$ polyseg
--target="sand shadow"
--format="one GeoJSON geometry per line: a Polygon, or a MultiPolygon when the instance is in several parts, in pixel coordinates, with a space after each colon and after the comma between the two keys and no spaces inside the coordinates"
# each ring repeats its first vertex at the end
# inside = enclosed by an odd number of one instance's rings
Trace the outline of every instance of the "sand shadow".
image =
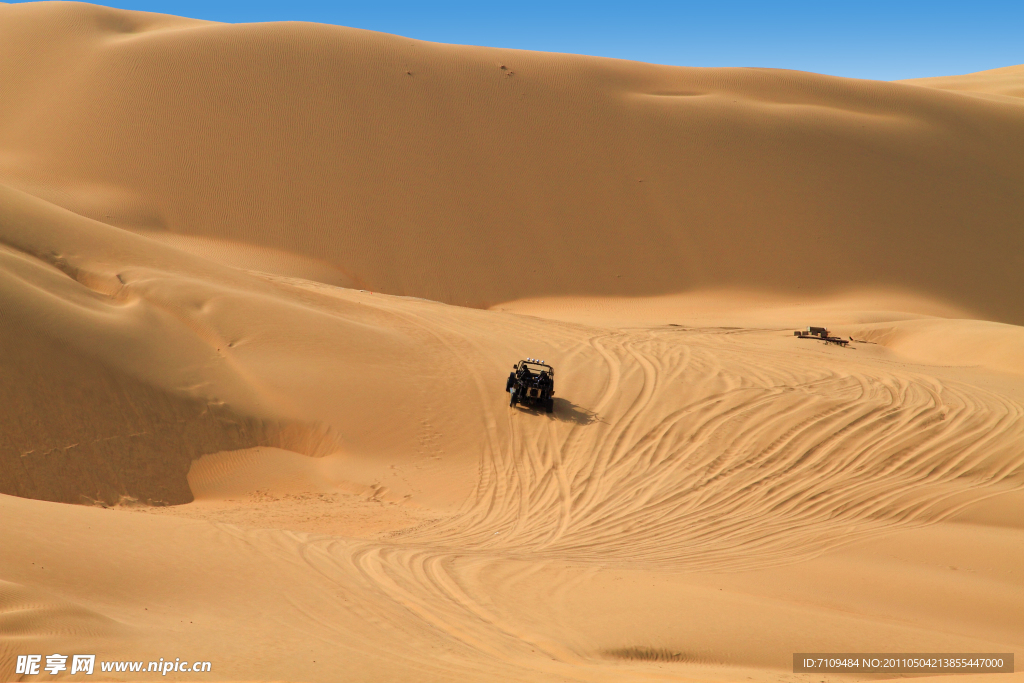
{"type": "Polygon", "coordinates": [[[522,412],[583,426],[602,421],[595,412],[573,403],[563,398],[554,398],[553,412],[549,415],[542,408],[520,404],[515,408],[522,412]]]}
{"type": "Polygon", "coordinates": [[[554,398],[554,410],[551,417],[563,422],[569,422],[577,425],[584,426],[601,421],[595,412],[583,407],[563,398],[554,398]]]}

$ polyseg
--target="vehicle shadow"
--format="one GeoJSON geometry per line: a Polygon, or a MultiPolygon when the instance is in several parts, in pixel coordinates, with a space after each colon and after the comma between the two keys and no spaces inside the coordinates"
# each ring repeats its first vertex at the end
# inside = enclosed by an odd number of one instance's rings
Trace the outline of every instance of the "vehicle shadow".
{"type": "Polygon", "coordinates": [[[517,410],[526,413],[583,426],[602,421],[595,412],[573,403],[563,398],[554,398],[553,412],[549,414],[542,409],[534,406],[520,404],[516,406],[517,410]]]}
{"type": "Polygon", "coordinates": [[[583,407],[563,398],[554,398],[554,410],[551,417],[563,422],[570,422],[577,425],[583,426],[601,421],[595,412],[583,407]]]}

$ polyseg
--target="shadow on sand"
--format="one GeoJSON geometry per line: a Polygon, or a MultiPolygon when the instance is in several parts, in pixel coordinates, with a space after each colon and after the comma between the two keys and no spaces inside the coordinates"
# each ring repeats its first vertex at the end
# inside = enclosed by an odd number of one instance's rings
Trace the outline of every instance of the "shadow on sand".
{"type": "Polygon", "coordinates": [[[554,398],[554,409],[552,416],[559,421],[568,422],[583,426],[602,421],[594,411],[578,405],[564,398],[554,398]]]}
{"type": "Polygon", "coordinates": [[[589,425],[600,420],[596,413],[562,398],[554,398],[554,409],[552,414],[548,414],[541,410],[530,408],[522,407],[523,411],[531,412],[564,422],[567,422],[582,426],[589,425]]]}

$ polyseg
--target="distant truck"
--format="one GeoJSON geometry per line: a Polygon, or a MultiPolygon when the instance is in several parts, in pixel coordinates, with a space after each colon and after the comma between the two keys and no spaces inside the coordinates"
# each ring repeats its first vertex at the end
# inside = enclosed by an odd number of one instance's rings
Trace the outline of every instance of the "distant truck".
{"type": "Polygon", "coordinates": [[[542,361],[532,358],[519,361],[514,367],[507,380],[506,390],[510,395],[510,407],[514,407],[519,404],[542,409],[548,413],[553,413],[554,377],[554,369],[542,361]]]}

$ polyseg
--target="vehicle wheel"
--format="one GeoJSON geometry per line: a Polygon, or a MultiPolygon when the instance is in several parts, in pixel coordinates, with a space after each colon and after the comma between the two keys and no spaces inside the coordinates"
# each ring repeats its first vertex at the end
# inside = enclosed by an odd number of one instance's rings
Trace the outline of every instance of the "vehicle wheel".
{"type": "Polygon", "coordinates": [[[514,389],[512,389],[510,393],[510,407],[514,407],[516,405],[517,401],[516,397],[516,393],[514,389]]]}
{"type": "Polygon", "coordinates": [[[545,404],[545,408],[546,412],[550,414],[551,413],[553,412],[553,400],[552,398],[548,398],[545,404]]]}

